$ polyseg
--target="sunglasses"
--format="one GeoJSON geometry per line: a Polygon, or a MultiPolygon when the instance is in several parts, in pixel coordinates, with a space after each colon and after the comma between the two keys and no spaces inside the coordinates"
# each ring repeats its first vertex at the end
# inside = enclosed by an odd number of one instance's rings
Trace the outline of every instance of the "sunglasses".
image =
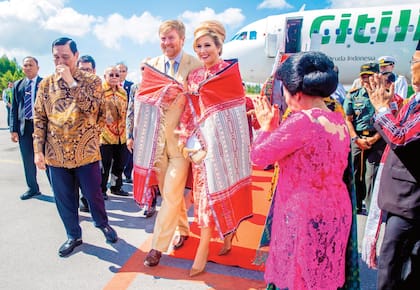
{"type": "Polygon", "coordinates": [[[114,74],[112,73],[107,75],[110,77],[118,77],[119,79],[120,75],[118,74],[114,74]]]}

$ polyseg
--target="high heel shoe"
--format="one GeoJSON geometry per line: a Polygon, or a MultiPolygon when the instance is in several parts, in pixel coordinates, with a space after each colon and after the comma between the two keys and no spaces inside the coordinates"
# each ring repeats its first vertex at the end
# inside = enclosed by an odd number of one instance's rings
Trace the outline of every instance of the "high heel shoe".
{"type": "MultiPolygon", "coordinates": [[[[224,244],[220,251],[219,251],[218,255],[221,256],[227,255],[231,250],[233,238],[236,236],[236,232],[234,232],[229,235],[231,235],[230,240],[230,247],[228,247],[224,244]]],[[[226,237],[227,239],[230,237],[226,237]]]]}
{"type": "Polygon", "coordinates": [[[226,248],[224,247],[219,251],[218,256],[223,256],[228,254],[231,250],[231,248],[226,248]]]}
{"type": "Polygon", "coordinates": [[[194,277],[199,275],[205,272],[205,266],[203,269],[199,269],[191,268],[190,271],[189,275],[190,277],[194,277]]]}

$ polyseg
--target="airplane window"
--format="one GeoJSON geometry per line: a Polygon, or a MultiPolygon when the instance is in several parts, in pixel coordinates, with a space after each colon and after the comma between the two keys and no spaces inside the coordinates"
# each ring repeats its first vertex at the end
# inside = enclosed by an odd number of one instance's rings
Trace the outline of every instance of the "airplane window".
{"type": "Polygon", "coordinates": [[[241,33],[240,32],[238,39],[241,40],[246,40],[247,38],[247,32],[245,31],[241,33]]]}
{"type": "Polygon", "coordinates": [[[352,28],[348,28],[347,30],[347,34],[350,35],[352,34],[352,28]]]}
{"type": "Polygon", "coordinates": [[[395,32],[398,33],[402,32],[401,31],[401,26],[396,26],[395,28],[395,32]]]}
{"type": "Polygon", "coordinates": [[[339,27],[338,29],[336,29],[335,33],[336,35],[340,35],[341,33],[341,31],[339,27]]]}
{"type": "Polygon", "coordinates": [[[376,32],[376,27],[371,27],[370,29],[370,33],[373,34],[377,33],[376,32]]]}
{"type": "Polygon", "coordinates": [[[382,33],[385,34],[387,34],[389,30],[388,27],[383,27],[382,29],[382,33]]]}
{"type": "Polygon", "coordinates": [[[254,40],[257,39],[257,32],[255,31],[250,31],[249,38],[250,40],[254,40]]]}
{"type": "Polygon", "coordinates": [[[414,30],[414,25],[409,25],[408,28],[408,32],[413,32],[414,30]]]}
{"type": "Polygon", "coordinates": [[[363,35],[365,31],[365,29],[363,28],[359,28],[358,33],[358,34],[363,35]]]}
{"type": "Polygon", "coordinates": [[[324,35],[329,35],[330,33],[329,29],[325,29],[324,31],[324,35]]]}
{"type": "Polygon", "coordinates": [[[243,32],[241,32],[233,36],[231,40],[245,40],[247,37],[247,32],[245,31],[243,32]]]}

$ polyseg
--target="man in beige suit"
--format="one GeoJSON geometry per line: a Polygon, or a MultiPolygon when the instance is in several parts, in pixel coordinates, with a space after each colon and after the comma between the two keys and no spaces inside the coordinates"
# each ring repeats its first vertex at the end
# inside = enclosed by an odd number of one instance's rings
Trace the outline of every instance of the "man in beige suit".
{"type": "MultiPolygon", "coordinates": [[[[178,241],[173,248],[180,248],[189,235],[189,227],[184,199],[184,191],[189,169],[189,163],[178,149],[178,137],[174,132],[178,124],[186,102],[185,97],[178,97],[169,107],[165,114],[164,119],[165,133],[164,137],[163,154],[159,159],[157,165],[157,177],[162,198],[161,208],[157,216],[155,224],[151,250],[145,258],[144,265],[149,266],[157,266],[161,257],[161,253],[167,251],[178,225],[180,236],[178,241]]],[[[148,61],[147,63],[164,73],[172,77],[181,83],[185,83],[188,75],[190,71],[202,65],[200,61],[182,50],[184,44],[185,34],[185,27],[183,23],[177,20],[169,20],[162,23],[159,29],[160,43],[163,55],[159,56],[148,61]]]]}

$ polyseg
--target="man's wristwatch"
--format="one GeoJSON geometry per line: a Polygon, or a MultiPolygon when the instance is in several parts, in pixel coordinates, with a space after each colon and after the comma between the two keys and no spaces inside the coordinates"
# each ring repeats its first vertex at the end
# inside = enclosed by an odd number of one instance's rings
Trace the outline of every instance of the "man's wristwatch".
{"type": "Polygon", "coordinates": [[[359,140],[359,136],[355,135],[357,136],[351,138],[351,142],[354,143],[358,138],[359,140]]]}

